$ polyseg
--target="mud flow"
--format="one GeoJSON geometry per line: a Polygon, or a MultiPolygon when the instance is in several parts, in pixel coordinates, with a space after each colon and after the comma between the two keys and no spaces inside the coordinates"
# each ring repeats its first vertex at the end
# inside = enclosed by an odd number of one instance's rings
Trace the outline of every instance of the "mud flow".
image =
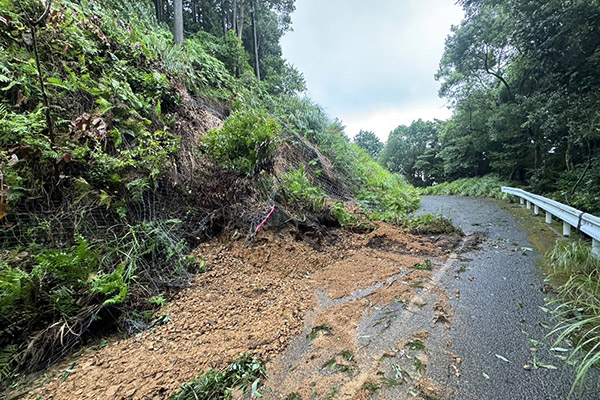
{"type": "Polygon", "coordinates": [[[260,391],[264,399],[369,399],[436,398],[444,393],[424,378],[428,362],[427,341],[431,328],[450,329],[452,311],[447,296],[436,287],[436,277],[448,267],[467,241],[460,233],[416,236],[389,225],[381,224],[372,233],[360,234],[340,230],[330,231],[319,242],[298,240],[291,232],[262,232],[253,243],[222,241],[201,245],[195,253],[210,267],[164,309],[163,324],[133,337],[112,342],[99,350],[91,350],[52,369],[48,374],[50,382],[31,393],[28,398],[62,399],[163,399],[176,392],[180,383],[192,380],[198,373],[210,368],[222,368],[244,351],[267,361],[269,379],[260,391]]]}

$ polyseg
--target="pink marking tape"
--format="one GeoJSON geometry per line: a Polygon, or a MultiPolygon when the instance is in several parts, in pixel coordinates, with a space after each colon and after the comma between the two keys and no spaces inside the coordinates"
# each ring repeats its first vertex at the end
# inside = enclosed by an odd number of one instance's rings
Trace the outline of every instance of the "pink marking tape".
{"type": "Polygon", "coordinates": [[[261,223],[255,230],[254,234],[255,234],[261,229],[271,216],[273,213],[275,209],[275,205],[273,205],[270,211],[266,217],[261,223]]]}

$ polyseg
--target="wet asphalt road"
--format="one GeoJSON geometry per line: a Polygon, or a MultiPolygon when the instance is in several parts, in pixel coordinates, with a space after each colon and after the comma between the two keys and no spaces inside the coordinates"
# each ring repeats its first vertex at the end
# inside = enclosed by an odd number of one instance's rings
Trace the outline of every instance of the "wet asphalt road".
{"type": "MultiPolygon", "coordinates": [[[[466,233],[483,232],[488,236],[479,249],[463,254],[440,279],[440,285],[448,294],[455,314],[451,319],[451,330],[446,330],[439,324],[431,332],[427,376],[439,386],[448,389],[447,399],[455,400],[508,399],[549,400],[568,399],[574,375],[573,368],[559,358],[563,353],[551,350],[552,340],[546,336],[553,323],[550,316],[540,307],[546,307],[545,300],[549,295],[543,293],[544,277],[538,266],[541,255],[531,245],[525,232],[511,216],[494,202],[484,199],[432,196],[423,196],[419,213],[441,214],[448,217],[466,233]],[[524,365],[534,365],[532,347],[538,348],[535,355],[537,362],[556,367],[556,369],[534,368],[530,371],[524,370],[524,365]]],[[[574,394],[570,398],[600,399],[599,380],[595,380],[595,388],[588,388],[583,395],[574,394]]]]}

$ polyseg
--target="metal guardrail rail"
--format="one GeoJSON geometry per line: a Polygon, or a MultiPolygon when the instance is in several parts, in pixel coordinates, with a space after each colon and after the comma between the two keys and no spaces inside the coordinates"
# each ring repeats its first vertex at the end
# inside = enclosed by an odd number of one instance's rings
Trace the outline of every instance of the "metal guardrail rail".
{"type": "Polygon", "coordinates": [[[563,236],[570,236],[572,226],[592,238],[592,247],[593,253],[600,258],[600,218],[547,198],[527,192],[521,189],[506,187],[501,187],[502,192],[515,196],[520,198],[520,204],[526,204],[528,210],[534,207],[534,214],[538,216],[540,208],[546,212],[546,223],[551,224],[553,216],[563,221],[563,236]]]}

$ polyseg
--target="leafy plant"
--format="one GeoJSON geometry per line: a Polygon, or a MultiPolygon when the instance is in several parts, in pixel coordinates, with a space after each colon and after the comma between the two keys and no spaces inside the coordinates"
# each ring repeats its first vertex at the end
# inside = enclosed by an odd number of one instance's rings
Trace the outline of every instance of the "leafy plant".
{"type": "Polygon", "coordinates": [[[283,175],[282,175],[281,179],[283,183],[284,190],[291,195],[290,204],[298,203],[313,212],[319,211],[323,207],[325,195],[319,187],[313,186],[311,184],[306,173],[305,167],[302,165],[300,168],[291,170],[283,175]]]}
{"type": "Polygon", "coordinates": [[[453,226],[450,220],[443,216],[437,216],[430,214],[426,214],[403,219],[401,225],[407,228],[413,233],[416,234],[448,234],[456,232],[461,232],[460,228],[453,226]]]}
{"type": "Polygon", "coordinates": [[[324,364],[322,368],[329,368],[337,372],[341,373],[345,373],[351,376],[356,369],[356,362],[352,353],[347,350],[338,353],[324,364]]]}
{"type": "Polygon", "coordinates": [[[426,370],[426,364],[423,363],[418,357],[414,357],[413,361],[413,365],[416,371],[419,372],[425,372],[426,370]]]}
{"type": "Polygon", "coordinates": [[[276,121],[269,117],[265,111],[259,110],[235,111],[225,122],[222,128],[209,131],[203,139],[204,146],[213,159],[222,167],[228,169],[233,169],[241,175],[251,176],[267,167],[275,149],[276,139],[281,128],[276,121]]]}
{"type": "Polygon", "coordinates": [[[231,363],[225,369],[218,371],[211,369],[198,375],[192,382],[181,385],[181,390],[176,394],[168,398],[171,400],[192,400],[199,399],[212,400],[231,399],[233,390],[240,390],[244,393],[250,392],[250,397],[262,397],[258,391],[261,380],[266,379],[267,375],[265,367],[258,359],[254,358],[247,354],[242,354],[239,358],[231,363]]]}
{"type": "Polygon", "coordinates": [[[46,274],[50,273],[55,278],[61,281],[83,281],[96,271],[99,261],[99,254],[91,248],[88,241],[81,237],[78,240],[78,244],[67,252],[54,249],[45,250],[39,253],[35,258],[38,263],[31,274],[36,277],[42,277],[46,274]]]}
{"type": "Polygon", "coordinates": [[[124,276],[126,263],[121,263],[111,274],[104,274],[93,280],[91,288],[91,293],[102,293],[107,299],[102,304],[103,306],[116,305],[124,302],[126,298],[128,290],[129,289],[124,276]]]}
{"type": "Polygon", "coordinates": [[[427,271],[431,271],[433,268],[431,260],[427,259],[423,262],[425,263],[416,263],[410,268],[417,270],[427,271]]]}
{"type": "Polygon", "coordinates": [[[568,360],[576,365],[576,375],[571,392],[578,388],[583,389],[588,372],[595,367],[600,367],[600,261],[592,252],[590,247],[580,242],[574,242],[569,244],[558,241],[556,246],[548,255],[549,261],[557,280],[565,282],[559,287],[558,296],[558,306],[553,310],[557,323],[549,335],[558,334],[556,344],[571,341],[574,345],[568,360]]]}
{"type": "Polygon", "coordinates": [[[356,218],[345,209],[343,202],[337,201],[331,208],[332,211],[338,222],[340,226],[345,227],[349,225],[352,225],[356,223],[356,218]]]}
{"type": "Polygon", "coordinates": [[[412,340],[407,342],[405,346],[409,349],[412,350],[423,351],[427,350],[426,349],[425,345],[421,340],[415,339],[412,340]]]}
{"type": "Polygon", "coordinates": [[[321,333],[325,335],[331,335],[333,330],[329,325],[319,325],[312,328],[310,333],[307,336],[307,340],[311,341],[317,338],[317,336],[321,333]]]}
{"type": "Polygon", "coordinates": [[[159,307],[164,307],[167,303],[167,301],[161,293],[160,295],[154,296],[149,299],[148,298],[148,302],[152,304],[156,304],[159,307]]]}
{"type": "Polygon", "coordinates": [[[367,390],[371,396],[381,388],[377,384],[373,382],[368,381],[370,382],[366,382],[363,384],[363,388],[367,390]]]}

